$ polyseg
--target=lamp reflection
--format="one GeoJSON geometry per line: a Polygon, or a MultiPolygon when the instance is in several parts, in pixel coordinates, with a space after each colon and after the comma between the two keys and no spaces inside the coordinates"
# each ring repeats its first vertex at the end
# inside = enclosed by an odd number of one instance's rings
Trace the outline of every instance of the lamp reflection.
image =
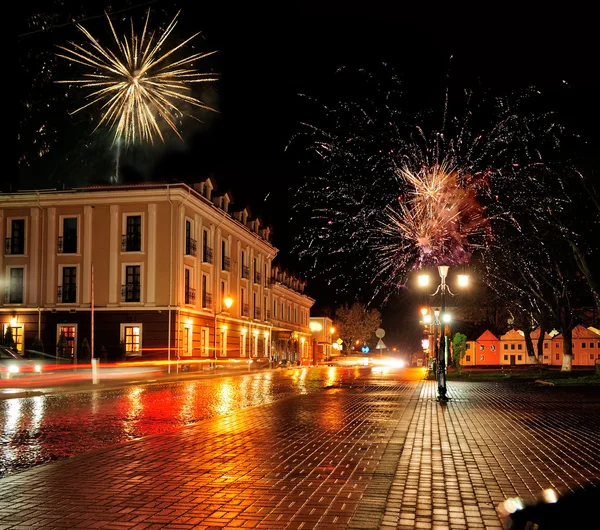
{"type": "Polygon", "coordinates": [[[135,436],[135,424],[139,418],[140,414],[143,410],[143,404],[141,397],[144,391],[142,387],[132,387],[127,394],[128,401],[127,404],[128,406],[125,417],[123,421],[123,429],[126,434],[131,437],[135,436]]]}
{"type": "Polygon", "coordinates": [[[335,367],[329,367],[327,370],[326,374],[325,387],[330,387],[335,385],[336,381],[336,377],[337,371],[335,367]]]}

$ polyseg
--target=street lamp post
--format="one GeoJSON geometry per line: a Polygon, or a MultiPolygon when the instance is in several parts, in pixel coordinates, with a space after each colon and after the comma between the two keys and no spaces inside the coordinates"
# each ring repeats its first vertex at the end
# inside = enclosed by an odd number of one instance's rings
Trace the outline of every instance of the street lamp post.
{"type": "MultiPolygon", "coordinates": [[[[448,354],[448,340],[445,330],[446,324],[449,320],[449,316],[446,312],[446,293],[453,295],[446,283],[446,279],[448,275],[449,266],[441,265],[437,267],[441,282],[433,295],[434,297],[439,291],[441,299],[441,307],[439,313],[436,309],[435,316],[435,327],[440,326],[439,343],[435,342],[435,364],[436,379],[438,386],[438,401],[448,402],[446,381],[448,354]]],[[[429,275],[423,274],[418,277],[420,286],[427,286],[429,282],[429,275]]],[[[467,285],[468,281],[468,276],[464,275],[459,275],[458,280],[460,286],[463,287],[467,285]]]]}
{"type": "Polygon", "coordinates": [[[214,338],[214,370],[216,370],[217,360],[217,320],[219,315],[230,309],[233,303],[233,299],[229,296],[228,296],[223,299],[222,303],[226,307],[219,312],[215,314],[214,338]]]}

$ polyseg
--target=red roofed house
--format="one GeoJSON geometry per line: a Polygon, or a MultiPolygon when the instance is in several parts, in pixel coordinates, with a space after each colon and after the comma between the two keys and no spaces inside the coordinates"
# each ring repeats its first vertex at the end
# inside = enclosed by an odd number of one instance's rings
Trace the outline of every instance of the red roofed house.
{"type": "Polygon", "coordinates": [[[482,366],[496,366],[500,365],[499,353],[500,349],[500,340],[487,329],[475,342],[475,350],[474,354],[475,358],[475,365],[482,366]]]}

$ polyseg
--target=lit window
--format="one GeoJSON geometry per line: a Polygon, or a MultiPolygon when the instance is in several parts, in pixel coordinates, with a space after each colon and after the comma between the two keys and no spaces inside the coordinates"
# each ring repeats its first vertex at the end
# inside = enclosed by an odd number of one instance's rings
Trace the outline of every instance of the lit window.
{"type": "Polygon", "coordinates": [[[141,324],[128,324],[126,325],[122,325],[122,333],[126,356],[141,356],[141,324]]]}

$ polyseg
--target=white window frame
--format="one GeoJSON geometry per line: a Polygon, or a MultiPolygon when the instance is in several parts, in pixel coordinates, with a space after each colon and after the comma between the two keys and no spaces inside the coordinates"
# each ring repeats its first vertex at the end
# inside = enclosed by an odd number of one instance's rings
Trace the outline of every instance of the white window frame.
{"type": "Polygon", "coordinates": [[[26,305],[27,299],[27,265],[23,264],[24,265],[12,265],[6,266],[6,273],[7,285],[5,291],[5,296],[4,305],[9,307],[26,305]],[[23,269],[23,289],[22,287],[23,294],[22,303],[10,303],[10,273],[11,269],[23,269]]]}
{"type": "Polygon", "coordinates": [[[23,254],[6,254],[5,252],[6,250],[4,246],[4,253],[5,257],[18,256],[28,256],[29,230],[29,220],[28,216],[16,216],[14,217],[7,217],[6,221],[6,233],[5,237],[12,238],[12,220],[24,220],[24,235],[23,254]]]}
{"type": "Polygon", "coordinates": [[[183,330],[184,338],[183,344],[185,345],[187,340],[187,348],[183,348],[182,356],[189,357],[193,356],[193,325],[185,323],[183,330]]]}
{"type": "Polygon", "coordinates": [[[252,335],[252,356],[255,358],[259,357],[258,356],[258,330],[254,330],[253,334],[252,335]]]}
{"type": "Polygon", "coordinates": [[[200,353],[201,357],[208,357],[210,352],[210,331],[209,327],[202,326],[200,330],[200,347],[201,351],[200,353]]]}
{"type": "Polygon", "coordinates": [[[121,267],[121,282],[119,285],[119,296],[120,304],[131,305],[139,305],[144,303],[144,285],[145,287],[144,262],[122,262],[121,267]],[[126,271],[128,266],[140,266],[140,302],[127,302],[122,300],[121,295],[121,286],[126,285],[127,275],[126,271]]]}
{"type": "MultiPolygon", "coordinates": [[[[74,254],[70,253],[65,255],[70,256],[74,256],[81,255],[81,248],[80,244],[81,240],[81,214],[75,214],[67,215],[69,214],[59,215],[58,237],[64,237],[64,219],[77,218],[77,235],[76,233],[77,242],[76,253],[74,254]]],[[[57,254],[61,256],[65,253],[58,253],[58,244],[57,247],[57,254]]]]}
{"type": "Polygon", "coordinates": [[[121,240],[119,240],[119,245],[120,253],[128,255],[134,254],[141,254],[145,253],[145,242],[144,238],[145,232],[145,212],[122,212],[122,220],[121,237],[127,234],[127,217],[141,216],[141,221],[140,226],[141,230],[140,235],[140,251],[122,251],[121,240]]]}
{"type": "Polygon", "coordinates": [[[245,328],[241,330],[240,337],[240,357],[244,357],[245,359],[247,352],[247,331],[245,328]]]}
{"type": "Polygon", "coordinates": [[[66,263],[58,265],[58,270],[57,287],[63,287],[63,269],[75,267],[76,269],[76,295],[75,302],[63,302],[58,300],[57,291],[56,294],[56,304],[66,304],[71,305],[78,304],[80,299],[80,267],[78,263],[66,263]]]}
{"type": "Polygon", "coordinates": [[[220,357],[227,357],[227,331],[228,331],[226,326],[222,326],[220,329],[220,341],[221,339],[220,347],[221,345],[220,352],[220,357]]]}
{"type": "Polygon", "coordinates": [[[57,323],[56,328],[56,332],[57,344],[60,334],[61,328],[68,327],[74,327],[75,329],[74,333],[73,356],[74,361],[78,359],[77,354],[78,330],[78,323],[57,323]]]}
{"type": "Polygon", "coordinates": [[[125,342],[125,329],[131,327],[139,327],[139,352],[129,353],[125,352],[126,359],[128,357],[142,357],[143,337],[143,323],[120,323],[120,341],[121,343],[125,342]]]}

